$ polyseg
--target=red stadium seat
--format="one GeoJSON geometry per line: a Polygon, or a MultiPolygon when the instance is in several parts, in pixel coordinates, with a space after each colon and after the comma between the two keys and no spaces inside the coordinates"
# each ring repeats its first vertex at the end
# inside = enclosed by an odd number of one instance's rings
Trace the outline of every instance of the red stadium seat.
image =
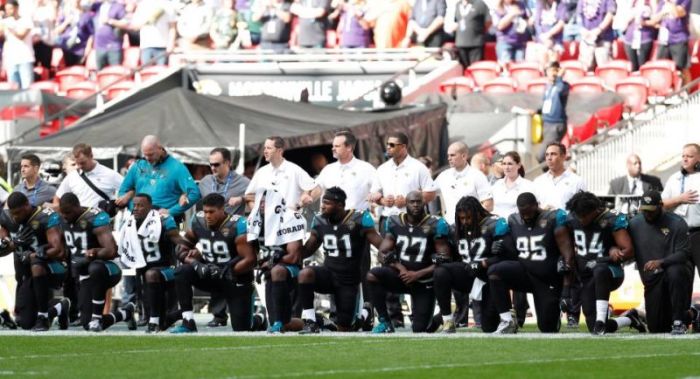
{"type": "Polygon", "coordinates": [[[614,60],[620,60],[629,61],[624,48],[624,44],[622,38],[618,38],[620,39],[616,39],[612,42],[611,49],[611,55],[614,60]]]}
{"type": "Polygon", "coordinates": [[[611,88],[615,88],[616,83],[630,75],[631,71],[631,63],[626,60],[612,60],[597,67],[595,71],[595,75],[603,80],[606,85],[611,88]]]}
{"type": "Polygon", "coordinates": [[[565,70],[563,78],[566,82],[571,82],[577,79],[582,78],[586,76],[586,69],[584,65],[580,62],[576,60],[566,60],[560,62],[561,67],[565,70]]]}
{"type": "Polygon", "coordinates": [[[600,93],[604,92],[603,83],[602,79],[592,76],[589,76],[577,79],[570,82],[571,88],[571,93],[600,93]]]}
{"type": "Polygon", "coordinates": [[[122,66],[108,66],[97,72],[96,76],[98,85],[102,89],[106,88],[110,85],[118,82],[124,80],[130,80],[132,76],[132,72],[129,68],[122,66]]]}
{"type": "Polygon", "coordinates": [[[676,74],[675,63],[671,60],[657,60],[647,62],[642,66],[640,68],[640,74],[649,81],[649,91],[651,96],[665,96],[671,94],[676,88],[678,76],[676,74]]]}
{"type": "Polygon", "coordinates": [[[638,113],[644,110],[649,96],[649,82],[646,78],[640,77],[629,77],[618,82],[615,88],[616,93],[620,94],[624,99],[624,105],[633,113],[638,113]]]}
{"type": "Polygon", "coordinates": [[[548,78],[544,77],[539,78],[529,81],[526,85],[526,90],[528,93],[535,94],[544,94],[546,87],[548,83],[548,78]]]}
{"type": "Polygon", "coordinates": [[[624,103],[620,102],[612,105],[601,108],[597,110],[594,114],[597,119],[598,123],[598,127],[610,127],[615,125],[622,117],[624,109],[624,103]]]}
{"type": "Polygon", "coordinates": [[[496,43],[494,42],[486,42],[484,46],[484,54],[483,56],[484,60],[491,61],[496,61],[497,59],[496,48],[495,49],[496,43]]]}
{"type": "Polygon", "coordinates": [[[592,115],[587,121],[579,125],[575,125],[569,124],[569,128],[571,132],[570,141],[575,144],[576,143],[580,143],[585,141],[597,133],[597,121],[596,117],[592,115]]]}
{"type": "Polygon", "coordinates": [[[499,77],[501,68],[497,62],[493,61],[480,61],[472,64],[466,70],[471,76],[478,87],[482,87],[486,83],[498,77],[499,77]]]}
{"type": "Polygon", "coordinates": [[[147,82],[153,78],[158,76],[162,74],[170,68],[167,66],[154,65],[156,66],[148,66],[142,69],[139,73],[140,78],[140,82],[143,83],[147,82]]]}
{"type": "Polygon", "coordinates": [[[9,90],[15,90],[19,89],[19,87],[17,83],[4,81],[5,82],[0,82],[0,90],[4,90],[2,91],[9,90]]]}
{"type": "Polygon", "coordinates": [[[516,81],[511,78],[505,77],[499,77],[494,79],[493,79],[482,86],[483,93],[499,94],[500,93],[513,93],[517,91],[518,85],[516,81]]]}
{"type": "Polygon", "coordinates": [[[85,98],[97,93],[97,86],[95,82],[84,81],[86,82],[75,83],[70,86],[66,89],[66,96],[72,98],[76,99],[80,99],[85,98]]]}
{"type": "Polygon", "coordinates": [[[560,57],[560,61],[570,60],[574,60],[578,59],[579,52],[578,51],[578,41],[564,41],[563,46],[564,50],[560,57]]]}
{"type": "Polygon", "coordinates": [[[106,92],[106,96],[107,100],[111,100],[116,98],[132,90],[136,85],[136,83],[130,80],[125,80],[117,83],[111,86],[106,92]]]}
{"type": "Polygon", "coordinates": [[[527,89],[527,84],[534,79],[542,77],[542,74],[539,67],[539,64],[534,62],[516,62],[510,64],[508,69],[511,77],[518,83],[519,89],[523,91],[527,89]]]}
{"type": "Polygon", "coordinates": [[[68,87],[73,84],[85,81],[88,75],[88,71],[85,66],[72,66],[67,68],[56,73],[55,79],[59,85],[59,90],[64,93],[68,87]]]}
{"type": "Polygon", "coordinates": [[[473,92],[474,84],[472,78],[464,77],[458,77],[450,79],[444,81],[439,85],[439,89],[440,93],[446,94],[452,96],[457,96],[462,94],[471,93],[473,92]]]}
{"type": "Polygon", "coordinates": [[[59,91],[59,84],[54,81],[50,81],[46,80],[48,81],[40,81],[32,83],[30,86],[31,89],[37,89],[46,92],[50,93],[55,94],[59,91]]]}

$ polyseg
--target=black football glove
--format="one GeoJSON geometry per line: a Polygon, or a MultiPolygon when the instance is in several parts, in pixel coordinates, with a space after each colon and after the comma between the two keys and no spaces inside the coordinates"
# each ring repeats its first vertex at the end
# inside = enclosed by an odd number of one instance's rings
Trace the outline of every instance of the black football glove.
{"type": "Polygon", "coordinates": [[[21,262],[23,264],[29,264],[31,259],[31,251],[23,251],[19,252],[14,253],[17,255],[19,262],[21,262]]]}
{"type": "Polygon", "coordinates": [[[25,249],[31,248],[32,243],[34,240],[34,230],[30,227],[22,227],[18,234],[14,236],[13,241],[16,247],[21,247],[25,249]]]}
{"type": "Polygon", "coordinates": [[[447,256],[443,254],[433,254],[432,259],[433,263],[438,266],[451,262],[451,259],[447,256]]]}
{"type": "Polygon", "coordinates": [[[387,252],[384,256],[383,260],[385,265],[390,265],[396,263],[400,262],[399,261],[397,254],[395,251],[390,251],[392,252],[387,252]]]}
{"type": "Polygon", "coordinates": [[[494,255],[500,255],[502,252],[503,254],[504,246],[503,241],[501,240],[495,240],[497,241],[493,241],[491,247],[491,253],[494,255]]]}
{"type": "Polygon", "coordinates": [[[275,250],[270,257],[270,267],[271,267],[281,262],[283,258],[286,254],[284,251],[279,250],[275,250]]]}
{"type": "Polygon", "coordinates": [[[568,265],[567,265],[562,256],[558,261],[557,264],[557,273],[564,275],[570,273],[572,268],[568,265]]]}

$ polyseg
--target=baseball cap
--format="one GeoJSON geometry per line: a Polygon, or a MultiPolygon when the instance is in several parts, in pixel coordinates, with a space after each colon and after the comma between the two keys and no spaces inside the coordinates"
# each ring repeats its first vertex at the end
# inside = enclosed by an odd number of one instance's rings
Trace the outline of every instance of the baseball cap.
{"type": "Polygon", "coordinates": [[[659,192],[654,190],[649,190],[644,193],[642,197],[641,204],[639,208],[640,211],[653,211],[660,207],[662,202],[661,196],[659,192]]]}

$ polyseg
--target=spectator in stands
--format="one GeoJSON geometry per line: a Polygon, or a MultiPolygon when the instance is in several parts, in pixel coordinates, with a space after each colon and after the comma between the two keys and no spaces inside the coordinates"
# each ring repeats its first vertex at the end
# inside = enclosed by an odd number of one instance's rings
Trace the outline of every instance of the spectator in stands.
{"type": "Polygon", "coordinates": [[[58,35],[58,42],[63,52],[64,64],[69,67],[75,65],[79,65],[84,64],[89,53],[88,48],[88,43],[94,33],[94,25],[89,8],[82,6],[79,0],[67,0],[62,7],[58,20],[58,24],[55,30],[56,35],[58,35]]]}
{"type": "Polygon", "coordinates": [[[184,51],[196,49],[208,48],[209,32],[212,20],[213,13],[211,8],[201,0],[193,0],[181,12],[177,21],[177,31],[180,37],[180,46],[184,51]]]}
{"type": "Polygon", "coordinates": [[[465,68],[474,63],[483,60],[483,55],[486,30],[488,30],[490,22],[489,10],[486,4],[481,0],[460,0],[455,7],[454,12],[454,22],[446,23],[446,31],[450,33],[454,32],[455,36],[455,44],[460,64],[465,68]]]}
{"type": "Polygon", "coordinates": [[[95,31],[92,41],[92,46],[96,53],[96,63],[98,70],[110,65],[121,65],[123,60],[123,29],[128,28],[128,22],[124,19],[126,15],[126,11],[123,4],[114,0],[108,0],[100,3],[96,3],[93,7],[95,31]]]}
{"type": "Polygon", "coordinates": [[[406,30],[411,11],[411,7],[407,0],[375,0],[370,3],[370,7],[366,18],[373,27],[373,34],[375,47],[379,49],[396,48],[400,46],[406,34],[406,30]]]}
{"type": "Polygon", "coordinates": [[[4,37],[4,42],[2,60],[3,66],[7,73],[8,81],[17,84],[20,88],[24,89],[28,88],[33,81],[33,67],[35,59],[32,40],[32,23],[30,19],[20,17],[18,4],[17,0],[8,0],[5,6],[5,10],[6,18],[3,19],[0,28],[0,37],[4,37]]]}
{"type": "Polygon", "coordinates": [[[340,47],[345,48],[366,48],[370,46],[371,30],[369,22],[364,18],[368,8],[367,4],[365,0],[351,0],[340,2],[333,13],[328,18],[332,20],[339,18],[338,27],[340,42],[340,47]]]}
{"type": "Polygon", "coordinates": [[[14,191],[23,193],[28,199],[31,205],[40,207],[46,203],[51,203],[57,189],[40,178],[39,172],[40,172],[41,161],[35,154],[28,154],[21,157],[20,166],[20,171],[22,179],[19,184],[15,187],[14,191]]]}
{"type": "Polygon", "coordinates": [[[44,0],[37,0],[32,18],[35,31],[34,38],[34,49],[36,62],[46,69],[50,68],[52,52],[54,45],[54,29],[56,22],[58,10],[58,3],[54,1],[44,0]]]}
{"type": "Polygon", "coordinates": [[[305,48],[324,48],[326,44],[326,30],[328,26],[328,21],[327,17],[330,6],[330,0],[297,0],[290,6],[290,12],[298,17],[298,46],[305,48]]]}
{"type": "Polygon", "coordinates": [[[544,147],[537,156],[538,162],[544,161],[546,147],[553,143],[559,143],[565,135],[567,128],[567,119],[566,108],[570,88],[569,83],[563,80],[564,69],[561,69],[559,62],[554,61],[547,67],[546,72],[548,83],[545,90],[542,107],[531,114],[538,113],[542,115],[543,140],[540,144],[544,147]]]}
{"type": "Polygon", "coordinates": [[[611,195],[636,195],[640,196],[644,193],[650,190],[663,191],[663,187],[659,178],[651,175],[643,174],[641,161],[638,155],[634,154],[630,154],[626,160],[627,174],[611,180],[608,193],[611,195]]]}
{"type": "Polygon", "coordinates": [[[446,9],[446,5],[445,0],[418,0],[414,4],[410,20],[409,20],[405,37],[401,44],[407,48],[412,42],[422,46],[431,47],[441,47],[444,40],[443,26],[446,9]]]}
{"type": "Polygon", "coordinates": [[[614,38],[612,27],[613,16],[617,10],[615,0],[579,0],[576,14],[582,21],[580,29],[581,41],[579,45],[579,59],[590,71],[598,65],[608,62],[611,55],[611,45],[614,38]]]}
{"type": "Polygon", "coordinates": [[[283,53],[289,49],[289,45],[291,30],[291,22],[292,16],[290,12],[290,4],[283,0],[261,0],[255,3],[256,7],[253,12],[252,21],[261,22],[261,39],[260,44],[263,49],[273,50],[278,53],[283,53]]]}
{"type": "Polygon", "coordinates": [[[135,12],[131,25],[131,30],[139,30],[139,36],[141,57],[141,64],[148,64],[165,65],[168,61],[168,54],[174,50],[177,36],[176,27],[176,16],[175,11],[170,2],[166,0],[150,0],[140,2],[135,12]]]}
{"type": "Polygon", "coordinates": [[[261,40],[261,22],[252,20],[253,11],[259,3],[266,3],[268,0],[237,0],[235,8],[237,12],[237,26],[238,36],[240,40],[240,45],[245,48],[250,48],[259,44],[261,40]]]}
{"type": "Polygon", "coordinates": [[[640,66],[644,64],[648,60],[653,44],[655,29],[650,21],[653,12],[651,0],[633,0],[631,6],[630,12],[628,12],[627,25],[625,29],[623,38],[626,55],[632,66],[632,71],[638,71],[640,66]]]}
{"type": "Polygon", "coordinates": [[[700,38],[700,0],[691,0],[690,12],[689,17],[689,30],[692,38],[696,39],[700,38]]]}
{"type": "Polygon", "coordinates": [[[528,38],[527,23],[528,17],[524,3],[518,0],[499,0],[498,4],[493,14],[497,31],[496,36],[496,50],[498,62],[504,64],[513,61],[521,61],[525,59],[525,49],[528,38]]]}
{"type": "Polygon", "coordinates": [[[534,15],[531,19],[536,33],[535,38],[535,54],[542,67],[546,67],[549,62],[558,61],[564,50],[563,45],[563,32],[567,15],[566,3],[553,0],[538,0],[534,15]]]}
{"type": "Polygon", "coordinates": [[[236,22],[237,24],[237,15],[234,7],[234,0],[224,0],[222,6],[217,9],[214,14],[210,31],[210,39],[212,40],[214,48],[223,50],[237,47],[232,45],[237,36],[236,22]]]}
{"type": "Polygon", "coordinates": [[[657,59],[672,59],[675,63],[676,69],[682,71],[684,82],[688,82],[690,78],[689,71],[690,64],[689,59],[688,50],[689,28],[688,24],[690,8],[690,0],[659,0],[656,12],[650,22],[658,27],[658,38],[657,36],[658,48],[657,59]]]}

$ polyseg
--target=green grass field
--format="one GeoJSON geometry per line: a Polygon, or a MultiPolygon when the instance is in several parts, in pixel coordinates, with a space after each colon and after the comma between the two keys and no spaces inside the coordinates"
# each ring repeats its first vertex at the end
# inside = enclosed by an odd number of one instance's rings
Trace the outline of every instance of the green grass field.
{"type": "Polygon", "coordinates": [[[548,337],[535,333],[527,333],[509,337],[494,337],[476,333],[459,333],[455,336],[426,335],[420,338],[405,334],[390,336],[299,336],[291,334],[280,336],[257,335],[241,337],[231,334],[223,335],[173,336],[165,334],[146,336],[142,333],[127,335],[63,334],[56,332],[51,335],[15,335],[4,333],[0,336],[0,377],[101,378],[180,378],[345,377],[446,378],[453,377],[590,378],[610,377],[621,378],[683,378],[700,376],[700,338],[695,335],[672,338],[668,336],[644,336],[626,333],[618,336],[592,337],[582,333],[571,333],[548,337]]]}

